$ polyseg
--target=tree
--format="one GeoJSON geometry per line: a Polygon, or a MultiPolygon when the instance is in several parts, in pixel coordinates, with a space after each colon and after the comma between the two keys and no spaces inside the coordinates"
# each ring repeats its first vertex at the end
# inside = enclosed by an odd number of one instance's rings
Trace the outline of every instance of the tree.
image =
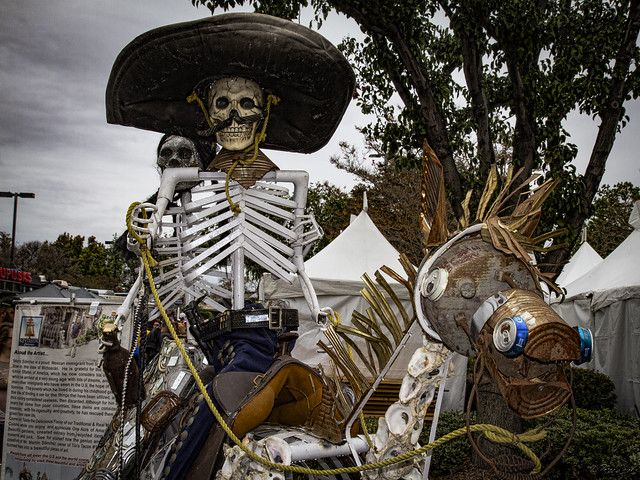
{"type": "Polygon", "coordinates": [[[356,200],[353,196],[336,186],[326,182],[312,184],[308,190],[307,205],[307,210],[313,214],[317,222],[323,230],[323,236],[310,250],[307,254],[307,258],[309,258],[317,253],[337,237],[350,224],[350,215],[358,211],[356,204],[356,200]]]}
{"type": "MultiPolygon", "coordinates": [[[[73,236],[65,231],[53,242],[30,241],[17,246],[15,254],[15,262],[17,267],[38,275],[43,275],[49,280],[64,280],[73,285],[90,288],[126,290],[135,281],[135,270],[138,266],[136,258],[129,259],[121,258],[117,251],[107,247],[93,236],[89,237],[86,247],[83,236],[73,236]]],[[[8,234],[0,231],[0,259],[9,257],[11,239],[8,234]]]]}
{"type": "Polygon", "coordinates": [[[640,200],[640,188],[628,182],[622,182],[613,186],[605,185],[601,187],[593,204],[593,213],[587,223],[587,241],[603,258],[610,254],[633,230],[628,221],[635,201],[640,200]]]}
{"type": "Polygon", "coordinates": [[[550,252],[546,261],[557,265],[551,269],[558,270],[587,219],[617,133],[628,123],[624,102],[637,98],[640,75],[635,67],[640,58],[636,44],[640,27],[640,1],[623,0],[603,2],[598,0],[516,0],[509,2],[493,0],[296,0],[272,2],[253,0],[191,0],[193,5],[205,5],[212,11],[250,3],[259,12],[295,19],[303,7],[312,7],[318,27],[332,10],[354,19],[366,37],[362,43],[347,37],[341,47],[358,73],[358,104],[364,113],[375,113],[378,120],[364,129],[366,134],[381,140],[389,157],[397,156],[409,163],[419,162],[422,142],[426,137],[442,163],[453,210],[458,218],[462,216],[461,204],[467,190],[482,183],[495,159],[496,143],[512,148],[512,165],[522,169],[522,180],[538,169],[561,181],[545,210],[540,229],[563,225],[569,228],[568,247],[550,252]],[[598,119],[600,126],[584,176],[577,174],[570,164],[577,154],[577,147],[569,142],[566,126],[567,116],[574,111],[598,119]],[[471,179],[461,174],[465,168],[475,173],[471,179]],[[402,102],[399,108],[391,105],[395,95],[402,102]]]}
{"type": "Polygon", "coordinates": [[[74,237],[66,232],[58,236],[58,237],[54,243],[54,245],[62,250],[67,252],[70,257],[75,260],[79,257],[84,247],[84,237],[79,235],[74,237]]]}
{"type": "Polygon", "coordinates": [[[397,159],[388,159],[380,149],[380,143],[367,138],[367,147],[372,155],[366,157],[354,147],[344,142],[340,143],[341,154],[331,157],[331,163],[357,177],[361,182],[351,191],[352,203],[357,202],[360,207],[364,191],[367,195],[369,216],[390,243],[401,253],[406,254],[414,265],[419,265],[424,254],[421,238],[419,221],[420,205],[421,171],[416,167],[399,167],[397,159]],[[365,158],[369,159],[371,164],[365,163],[365,158]]]}
{"type": "Polygon", "coordinates": [[[5,232],[0,232],[0,265],[5,266],[10,266],[11,236],[5,232]]]}

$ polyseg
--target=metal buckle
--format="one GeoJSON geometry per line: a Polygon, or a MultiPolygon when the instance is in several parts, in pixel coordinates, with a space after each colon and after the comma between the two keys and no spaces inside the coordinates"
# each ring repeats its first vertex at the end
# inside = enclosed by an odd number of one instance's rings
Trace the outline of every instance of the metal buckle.
{"type": "Polygon", "coordinates": [[[267,327],[271,330],[281,330],[283,327],[283,321],[282,308],[278,307],[270,306],[268,310],[269,326],[267,327]]]}

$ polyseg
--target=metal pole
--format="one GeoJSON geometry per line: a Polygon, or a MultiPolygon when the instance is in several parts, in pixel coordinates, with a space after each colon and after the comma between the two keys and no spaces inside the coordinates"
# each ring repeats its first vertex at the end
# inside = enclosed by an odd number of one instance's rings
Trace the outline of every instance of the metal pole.
{"type": "Polygon", "coordinates": [[[13,219],[12,230],[12,238],[10,258],[10,268],[14,268],[14,259],[15,245],[16,229],[17,211],[17,207],[18,197],[29,198],[35,198],[35,194],[28,192],[0,192],[0,197],[8,198],[13,197],[14,199],[13,219]]]}
{"type": "Polygon", "coordinates": [[[14,202],[13,216],[12,235],[12,240],[10,258],[10,268],[14,268],[14,262],[15,240],[16,224],[17,210],[18,194],[13,192],[14,202]]]}

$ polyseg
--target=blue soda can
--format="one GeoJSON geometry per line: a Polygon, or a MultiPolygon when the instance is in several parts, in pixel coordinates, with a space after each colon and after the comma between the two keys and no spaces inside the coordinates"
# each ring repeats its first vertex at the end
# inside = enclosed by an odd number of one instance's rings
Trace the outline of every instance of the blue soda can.
{"type": "Polygon", "coordinates": [[[526,344],[529,332],[527,325],[521,316],[514,316],[501,319],[495,326],[493,334],[493,342],[496,349],[505,355],[510,358],[516,357],[522,353],[526,344]]]}
{"type": "Polygon", "coordinates": [[[580,351],[580,360],[577,362],[573,362],[577,365],[591,361],[593,353],[593,349],[594,345],[593,337],[591,331],[587,328],[577,326],[573,328],[578,332],[581,340],[580,351]]]}

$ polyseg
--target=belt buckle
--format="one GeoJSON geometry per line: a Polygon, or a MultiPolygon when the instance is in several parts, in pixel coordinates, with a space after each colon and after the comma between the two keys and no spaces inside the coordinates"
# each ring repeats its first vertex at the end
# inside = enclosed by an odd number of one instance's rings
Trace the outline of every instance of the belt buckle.
{"type": "Polygon", "coordinates": [[[268,314],[269,322],[268,328],[271,330],[281,330],[283,327],[283,319],[282,308],[278,307],[270,306],[268,310],[268,314]]]}

